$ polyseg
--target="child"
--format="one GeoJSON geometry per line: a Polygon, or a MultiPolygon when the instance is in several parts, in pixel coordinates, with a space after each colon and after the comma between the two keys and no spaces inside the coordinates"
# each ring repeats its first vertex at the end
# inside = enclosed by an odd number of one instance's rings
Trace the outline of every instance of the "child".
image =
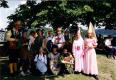
{"type": "Polygon", "coordinates": [[[47,69],[47,57],[43,50],[42,46],[39,50],[39,51],[36,55],[34,61],[36,63],[36,67],[42,74],[43,75],[46,73],[47,69]]]}
{"type": "Polygon", "coordinates": [[[57,52],[58,48],[56,45],[53,45],[52,48],[52,53],[48,54],[49,61],[50,65],[50,68],[53,73],[56,71],[58,71],[58,73],[54,73],[57,74],[59,73],[60,70],[59,65],[59,59],[60,53],[57,52]]]}
{"type": "Polygon", "coordinates": [[[68,69],[68,65],[67,64],[73,64],[74,61],[74,59],[71,53],[68,50],[66,47],[63,48],[63,52],[62,55],[60,56],[61,64],[62,65],[62,70],[64,74],[67,70],[68,69]],[[66,64],[66,65],[65,65],[66,64]]]}
{"type": "Polygon", "coordinates": [[[72,49],[73,55],[75,59],[75,69],[74,67],[75,73],[79,73],[83,71],[83,63],[84,49],[84,41],[81,35],[81,33],[80,28],[78,28],[75,34],[75,38],[73,42],[73,46],[72,49]]]}
{"type": "Polygon", "coordinates": [[[72,61],[70,60],[74,60],[74,59],[72,55],[68,50],[66,47],[64,47],[63,52],[60,58],[61,58],[61,60],[68,62],[72,61]]]}

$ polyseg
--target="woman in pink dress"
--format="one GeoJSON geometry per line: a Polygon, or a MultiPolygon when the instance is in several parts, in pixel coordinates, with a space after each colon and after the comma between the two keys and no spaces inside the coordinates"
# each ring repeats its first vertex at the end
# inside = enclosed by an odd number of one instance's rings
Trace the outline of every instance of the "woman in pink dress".
{"type": "Polygon", "coordinates": [[[72,50],[75,60],[75,72],[79,72],[83,71],[83,56],[84,50],[83,52],[84,48],[83,50],[84,44],[84,42],[81,36],[80,29],[76,32],[76,37],[73,43],[73,47],[72,50]]]}
{"type": "Polygon", "coordinates": [[[84,72],[85,74],[89,74],[95,77],[96,79],[97,80],[98,80],[98,76],[97,78],[98,73],[98,69],[97,65],[96,54],[95,49],[97,45],[97,41],[95,37],[94,38],[94,33],[91,25],[88,30],[87,39],[86,37],[84,41],[85,45],[85,49],[84,60],[84,72]]]}

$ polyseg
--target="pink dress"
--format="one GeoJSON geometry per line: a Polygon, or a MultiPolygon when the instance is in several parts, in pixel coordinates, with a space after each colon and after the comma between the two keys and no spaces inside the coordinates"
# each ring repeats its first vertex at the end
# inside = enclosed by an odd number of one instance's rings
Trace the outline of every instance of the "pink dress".
{"type": "Polygon", "coordinates": [[[84,51],[83,46],[84,46],[84,42],[81,36],[80,39],[74,40],[73,45],[72,51],[75,59],[75,71],[81,72],[82,70],[83,72],[83,55],[84,51]]]}
{"type": "MultiPolygon", "coordinates": [[[[84,52],[85,50],[84,59],[84,72],[85,74],[98,75],[98,70],[96,57],[96,53],[94,48],[85,48],[84,52]]],[[[92,39],[86,38],[84,42],[85,44],[85,46],[90,46],[88,47],[95,45],[97,45],[96,39],[94,38],[92,39]]]]}

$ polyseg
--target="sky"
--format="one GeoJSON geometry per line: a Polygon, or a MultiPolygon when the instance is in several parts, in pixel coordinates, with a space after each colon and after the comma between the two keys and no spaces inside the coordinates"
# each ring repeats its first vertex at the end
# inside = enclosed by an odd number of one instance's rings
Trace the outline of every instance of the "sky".
{"type": "MultiPolygon", "coordinates": [[[[1,6],[0,11],[0,29],[3,29],[1,28],[5,29],[7,27],[8,23],[7,15],[8,16],[11,14],[15,13],[16,8],[21,4],[26,4],[24,3],[28,0],[5,0],[8,1],[9,8],[2,8],[1,6]]],[[[39,2],[41,2],[41,0],[37,0],[37,4],[39,2]]]]}

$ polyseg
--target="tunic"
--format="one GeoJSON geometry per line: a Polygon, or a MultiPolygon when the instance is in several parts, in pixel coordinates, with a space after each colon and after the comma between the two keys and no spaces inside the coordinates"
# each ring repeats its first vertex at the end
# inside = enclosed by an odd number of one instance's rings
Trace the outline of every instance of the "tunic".
{"type": "Polygon", "coordinates": [[[8,43],[9,57],[9,62],[12,63],[17,63],[18,61],[18,56],[19,58],[18,54],[19,56],[18,44],[19,40],[17,41],[14,40],[19,39],[20,36],[19,31],[18,31],[14,28],[11,30],[7,31],[6,35],[6,39],[8,43]],[[11,44],[15,46],[10,47],[11,45],[10,41],[11,42],[14,44],[11,44]]]}
{"type": "Polygon", "coordinates": [[[75,71],[81,72],[82,70],[83,72],[83,60],[84,48],[83,50],[84,46],[84,42],[82,38],[83,37],[78,38],[80,39],[74,40],[72,50],[75,60],[75,71]]]}
{"type": "Polygon", "coordinates": [[[52,41],[53,43],[54,44],[58,46],[58,48],[61,48],[62,47],[64,42],[65,42],[65,39],[63,35],[61,34],[58,36],[53,37],[52,41]]]}
{"type": "Polygon", "coordinates": [[[90,39],[86,38],[84,42],[85,42],[85,46],[89,46],[86,48],[85,47],[84,61],[84,72],[85,74],[98,75],[98,70],[96,57],[96,53],[94,48],[89,48],[92,46],[97,46],[97,42],[95,38],[90,39]]]}

